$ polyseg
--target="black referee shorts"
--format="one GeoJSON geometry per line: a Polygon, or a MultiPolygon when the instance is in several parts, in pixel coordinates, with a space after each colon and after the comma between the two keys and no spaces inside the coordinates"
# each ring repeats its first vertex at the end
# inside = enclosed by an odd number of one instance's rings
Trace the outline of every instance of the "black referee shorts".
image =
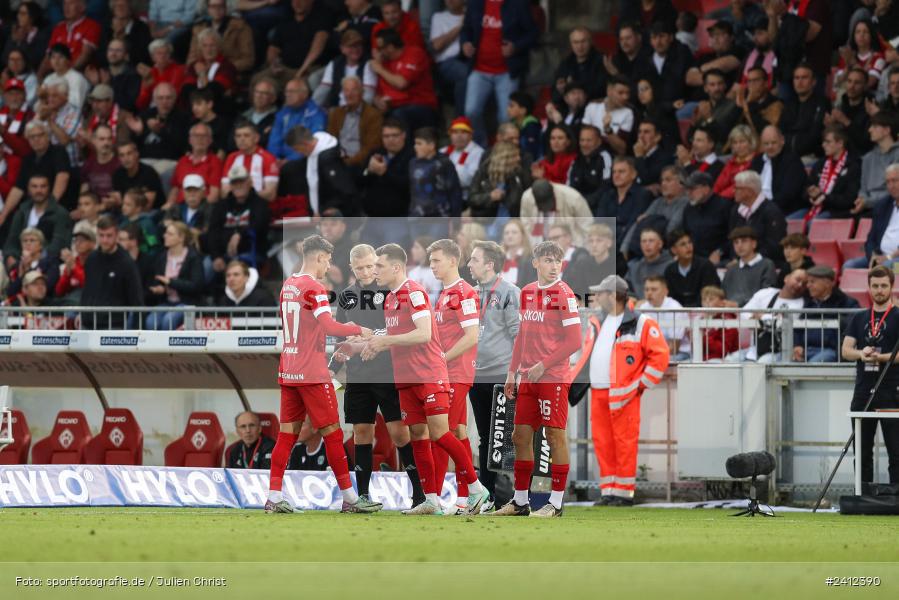
{"type": "Polygon", "coordinates": [[[344,422],[352,424],[374,424],[378,408],[386,422],[402,420],[398,391],[394,384],[348,383],[344,393],[344,422]]]}

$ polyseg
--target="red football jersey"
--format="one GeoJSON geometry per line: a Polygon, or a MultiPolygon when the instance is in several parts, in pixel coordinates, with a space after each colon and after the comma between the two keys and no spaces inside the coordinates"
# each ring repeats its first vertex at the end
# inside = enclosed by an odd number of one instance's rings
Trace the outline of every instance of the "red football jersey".
{"type": "MultiPolygon", "coordinates": [[[[579,309],[576,296],[568,285],[559,279],[547,286],[541,286],[536,282],[527,285],[522,288],[520,297],[521,301],[519,317],[521,322],[519,334],[516,340],[516,348],[520,353],[520,364],[511,366],[520,369],[527,369],[539,362],[544,361],[563,346],[567,334],[566,327],[580,327],[579,309]]],[[[568,360],[548,367],[541,381],[567,382],[570,380],[568,360]]]]}
{"type": "MultiPolygon", "coordinates": [[[[196,162],[191,152],[181,157],[177,163],[172,175],[171,182],[171,186],[181,188],[184,178],[190,174],[197,174],[203,177],[206,187],[207,194],[211,187],[219,188],[221,184],[223,165],[222,161],[215,154],[209,151],[206,156],[196,162]]],[[[184,198],[184,194],[183,189],[179,189],[177,201],[179,203],[183,202],[184,198]]]]}
{"type": "Polygon", "coordinates": [[[57,24],[52,31],[50,39],[47,45],[49,57],[49,49],[58,44],[66,45],[70,49],[72,63],[78,60],[85,46],[89,46],[95,49],[100,45],[101,27],[96,21],[87,17],[83,17],[70,25],[64,21],[57,24]]]}
{"type": "Polygon", "coordinates": [[[263,190],[265,184],[278,181],[279,171],[276,158],[266,150],[260,147],[249,157],[238,150],[228,155],[222,170],[222,185],[229,185],[228,174],[233,164],[241,164],[247,170],[255,190],[260,194],[263,190]]]}
{"type": "MultiPolygon", "coordinates": [[[[479,326],[479,295],[470,284],[460,278],[442,290],[438,299],[435,315],[442,347],[445,354],[463,338],[465,328],[479,326]]],[[[474,379],[477,345],[447,364],[450,383],[472,384],[474,379]]]]}
{"type": "Polygon", "coordinates": [[[386,330],[389,335],[395,335],[407,333],[415,329],[415,321],[422,318],[430,318],[432,335],[430,341],[425,344],[409,346],[394,346],[390,347],[393,363],[396,388],[401,388],[428,383],[447,384],[449,381],[445,359],[441,347],[438,327],[425,288],[416,282],[406,279],[397,289],[390,292],[384,302],[386,330]]]}
{"type": "Polygon", "coordinates": [[[326,362],[325,335],[352,335],[361,333],[359,326],[339,324],[332,319],[327,289],[309,274],[292,274],[283,286],[280,295],[280,309],[282,322],[283,344],[279,369],[279,385],[299,385],[329,383],[331,379],[326,362]]]}

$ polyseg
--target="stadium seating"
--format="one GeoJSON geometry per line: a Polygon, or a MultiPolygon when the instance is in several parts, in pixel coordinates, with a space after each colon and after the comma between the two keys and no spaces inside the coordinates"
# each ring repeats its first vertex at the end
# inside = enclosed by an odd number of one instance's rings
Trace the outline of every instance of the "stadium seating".
{"type": "Polygon", "coordinates": [[[800,219],[787,219],[787,234],[798,233],[803,233],[804,231],[805,224],[804,220],[800,219]]]}
{"type": "Polygon", "coordinates": [[[276,441],[280,427],[280,423],[276,414],[272,413],[257,413],[260,419],[262,434],[276,441]]]}
{"type": "Polygon", "coordinates": [[[707,29],[712,26],[717,21],[714,19],[699,19],[695,33],[700,54],[709,50],[710,48],[710,35],[707,29]]]}
{"type": "Polygon", "coordinates": [[[864,241],[866,240],[872,226],[872,218],[866,218],[864,219],[860,219],[854,234],[853,239],[856,239],[864,241]]]}
{"type": "Polygon", "coordinates": [[[837,242],[839,247],[840,252],[845,261],[853,258],[860,257],[865,255],[865,239],[851,239],[849,240],[840,240],[837,242]]]}
{"type": "Polygon", "coordinates": [[[28,454],[31,447],[31,433],[25,416],[22,411],[13,409],[11,412],[12,420],[12,431],[13,443],[8,446],[0,452],[0,465],[27,464],[28,460],[28,454]]]}
{"type": "Polygon", "coordinates": [[[827,241],[822,240],[818,241],[812,241],[808,254],[812,257],[816,264],[829,266],[834,269],[838,276],[839,276],[843,261],[839,246],[837,242],[831,240],[827,241]]]}
{"type": "Polygon", "coordinates": [[[209,412],[192,412],[189,417],[183,435],[166,446],[165,453],[165,466],[206,467],[221,467],[225,441],[225,435],[215,413],[209,412]]]}
{"type": "Polygon", "coordinates": [[[32,464],[85,464],[85,448],[92,436],[84,413],[80,411],[60,411],[56,417],[55,424],[49,436],[36,442],[32,450],[32,464]]]}
{"type": "Polygon", "coordinates": [[[89,441],[85,449],[85,463],[90,464],[123,465],[143,465],[143,433],[132,412],[124,408],[110,408],[105,412],[102,427],[99,433],[89,441]]]}
{"type": "Polygon", "coordinates": [[[866,308],[870,306],[870,298],[867,289],[867,269],[846,269],[842,274],[840,283],[840,287],[847,295],[856,299],[862,307],[866,308]]]}
{"type": "Polygon", "coordinates": [[[852,239],[852,230],[854,223],[852,219],[816,219],[811,222],[808,236],[811,242],[825,241],[835,241],[852,239]]]}

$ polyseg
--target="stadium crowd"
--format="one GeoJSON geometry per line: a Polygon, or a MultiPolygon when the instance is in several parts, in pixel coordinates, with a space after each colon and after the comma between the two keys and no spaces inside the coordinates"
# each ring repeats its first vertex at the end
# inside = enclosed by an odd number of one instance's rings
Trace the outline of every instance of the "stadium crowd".
{"type": "MultiPolygon", "coordinates": [[[[603,54],[586,26],[572,30],[549,89],[536,89],[528,78],[530,52],[540,45],[547,20],[538,4],[525,0],[458,0],[407,2],[396,0],[211,0],[201,1],[12,0],[1,25],[0,184],[0,294],[10,306],[274,306],[266,281],[279,280],[281,267],[271,258],[285,241],[282,225],[296,217],[312,217],[335,251],[327,285],[337,291],[352,282],[348,252],[355,243],[398,243],[408,250],[411,276],[436,296],[441,286],[429,269],[426,249],[436,238],[455,237],[467,265],[475,241],[498,240],[506,253],[502,276],[520,287],[535,280],[529,249],[543,240],[557,241],[565,251],[563,279],[581,296],[612,272],[624,276],[643,310],[703,306],[715,308],[838,308],[858,305],[837,286],[841,270],[895,263],[899,249],[899,2],[887,0],[734,0],[719,20],[677,9],[670,0],[625,0],[614,20],[617,49],[603,54]],[[871,224],[862,250],[815,266],[807,233],[816,221],[840,218],[871,224]]],[[[709,332],[703,359],[779,357],[778,344],[739,352],[735,331],[709,332]]],[[[819,341],[792,348],[795,360],[836,360],[838,337],[824,330],[819,341]]],[[[683,330],[659,316],[675,359],[689,356],[683,330]]],[[[178,329],[182,313],[147,317],[145,328],[178,329]]]]}

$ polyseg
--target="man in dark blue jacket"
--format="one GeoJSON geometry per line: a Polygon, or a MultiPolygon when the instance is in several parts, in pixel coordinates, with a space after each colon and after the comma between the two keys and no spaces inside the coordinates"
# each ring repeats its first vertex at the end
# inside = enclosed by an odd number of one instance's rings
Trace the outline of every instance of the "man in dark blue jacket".
{"type": "Polygon", "coordinates": [[[893,264],[899,257],[899,235],[896,235],[899,224],[899,164],[892,164],[886,168],[886,184],[889,195],[880,199],[874,206],[872,213],[872,225],[865,244],[865,256],[849,259],[843,264],[843,269],[856,268],[868,268],[872,263],[885,265],[891,268],[893,264]]]}
{"type": "Polygon", "coordinates": [[[467,81],[465,113],[472,121],[475,127],[475,140],[485,146],[487,138],[483,120],[483,108],[492,94],[495,98],[498,112],[498,123],[507,121],[506,108],[510,94],[517,89],[528,68],[528,56],[530,49],[536,45],[538,34],[537,27],[532,18],[528,0],[468,0],[466,12],[460,37],[463,55],[469,60],[471,70],[467,81]]]}
{"type": "Polygon", "coordinates": [[[841,323],[839,329],[819,327],[811,324],[805,329],[795,329],[794,334],[794,361],[819,362],[839,362],[840,331],[846,331],[849,315],[839,315],[811,312],[811,309],[858,309],[860,304],[854,299],[835,286],[836,273],[832,268],[824,265],[818,265],[807,269],[807,295],[805,300],[806,320],[834,320],[839,319],[841,323]]]}

